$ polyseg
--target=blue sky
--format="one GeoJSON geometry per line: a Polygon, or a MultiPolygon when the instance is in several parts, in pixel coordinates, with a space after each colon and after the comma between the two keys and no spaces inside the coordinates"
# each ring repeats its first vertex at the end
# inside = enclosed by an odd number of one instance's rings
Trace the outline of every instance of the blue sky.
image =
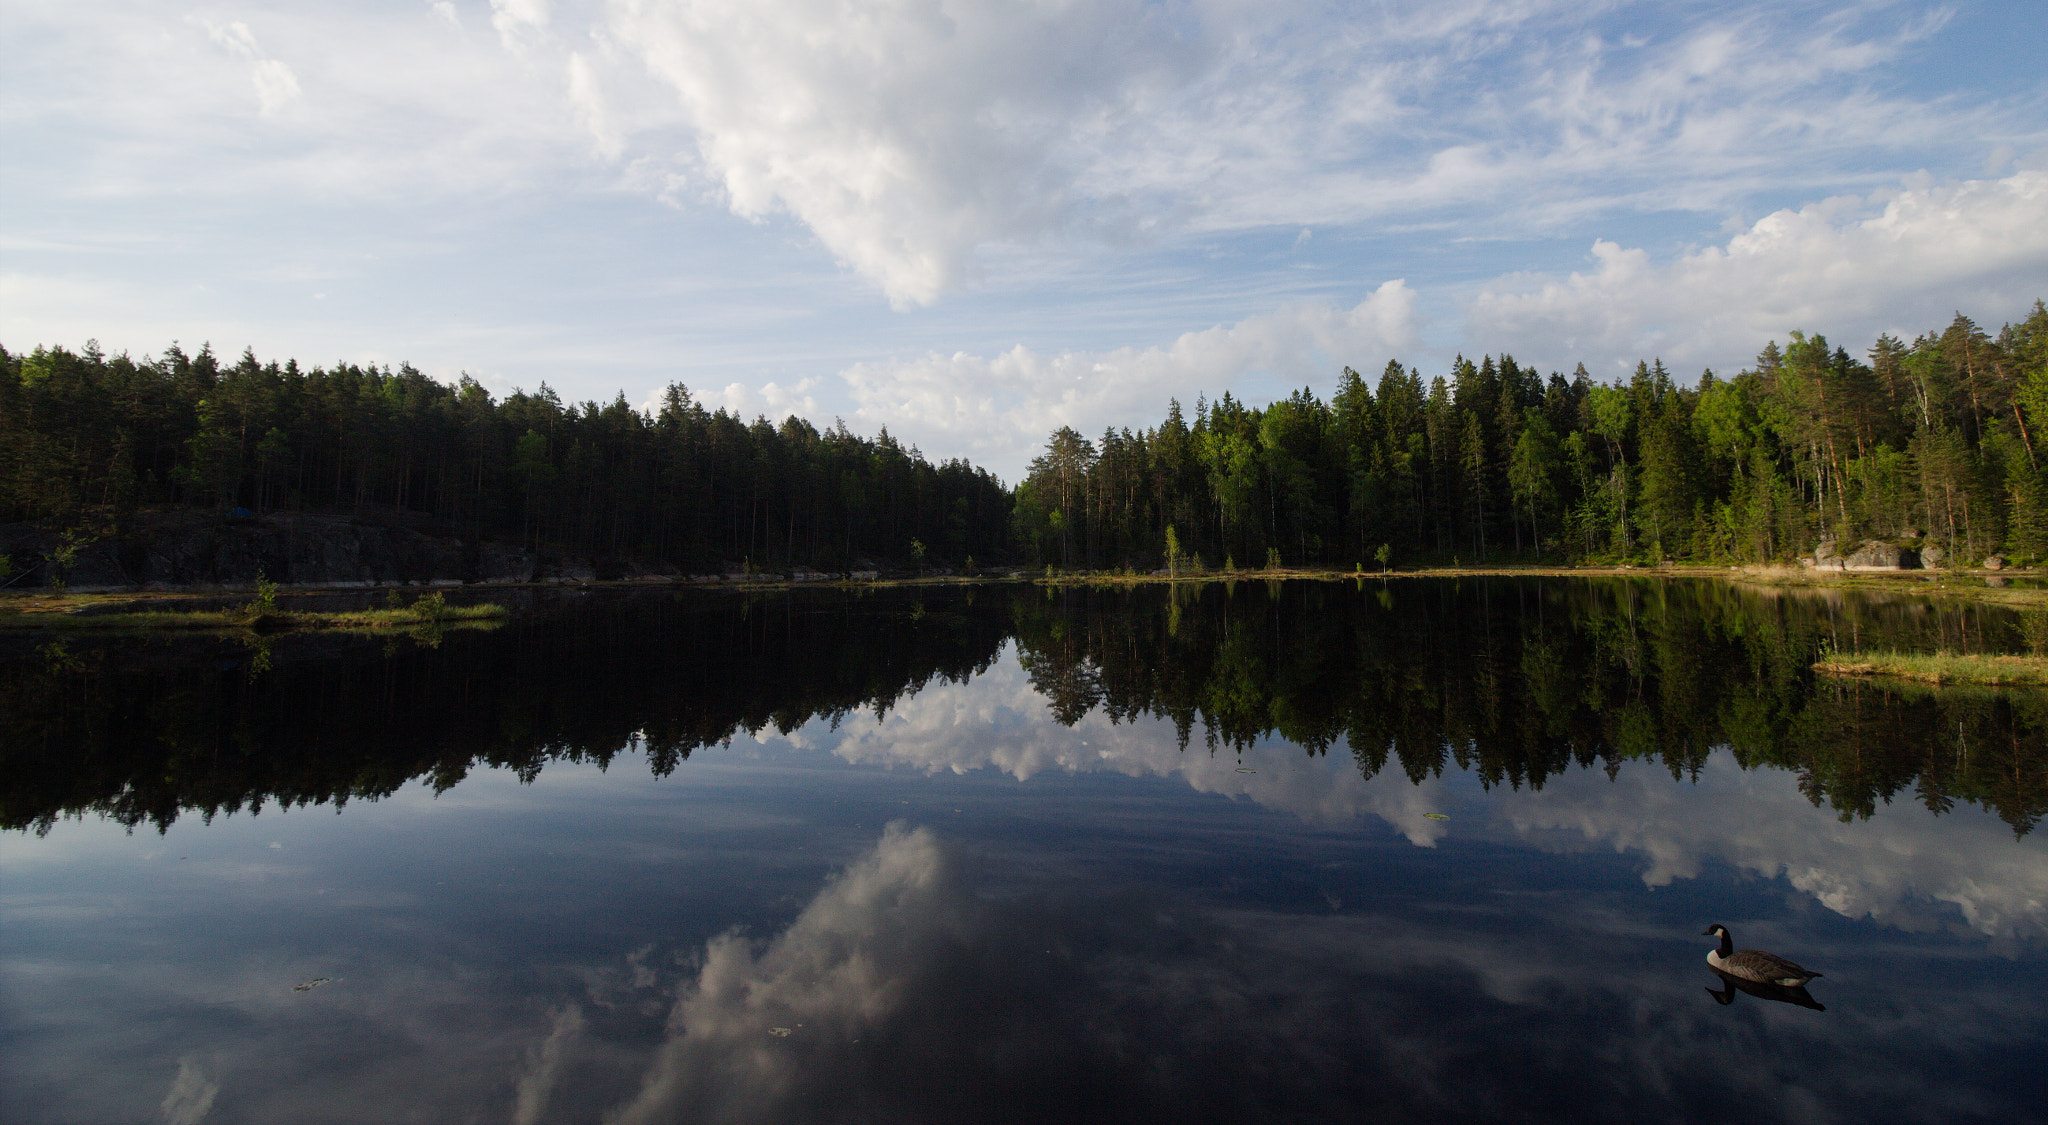
{"type": "Polygon", "coordinates": [[[1499,353],[1608,379],[1655,355],[1682,375],[1738,368],[1768,339],[1802,328],[1861,350],[1881,330],[1912,336],[1963,310],[1996,327],[2048,292],[2048,96],[2038,7],[2019,3],[1325,3],[1103,0],[367,0],[349,5],[15,0],[1,14],[0,341],[157,353],[172,340],[313,363],[409,361],[442,379],[469,372],[500,392],[547,382],[568,398],[649,402],[673,379],[716,406],[890,430],[936,457],[966,456],[1014,480],[1050,430],[1154,423],[1170,399],[1230,391],[1256,401],[1398,358],[1440,374],[1456,353],[1499,353]]]}

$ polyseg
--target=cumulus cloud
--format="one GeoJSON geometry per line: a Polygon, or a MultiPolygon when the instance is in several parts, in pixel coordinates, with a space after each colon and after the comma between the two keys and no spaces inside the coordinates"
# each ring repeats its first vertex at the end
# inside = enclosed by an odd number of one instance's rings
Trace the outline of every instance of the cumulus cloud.
{"type": "Polygon", "coordinates": [[[811,899],[788,928],[761,942],[727,934],[706,946],[702,971],[683,990],[637,1094],[605,1117],[613,1125],[663,1121],[941,1120],[997,1115],[1026,1121],[1069,1116],[1082,1104],[1118,1117],[1229,1120],[1275,1112],[1315,1119],[1355,1116],[1363,1105],[1391,1119],[1493,1119],[1505,1108],[1628,1106],[1635,1117],[1694,1118],[1713,1105],[1762,1106],[1765,1120],[1810,1120],[1773,1071],[1753,1065],[1760,1020],[1773,1058],[1810,1076],[1814,1097],[1830,1105],[1880,1099],[1902,1121],[1952,1117],[1956,1092],[1918,1078],[1951,1063],[1926,1056],[1933,1028],[1950,1048],[1995,1057],[2033,1032],[2019,1002],[1904,983],[1895,1004],[1833,1011],[1825,1024],[1771,1004],[1745,1010],[1744,1032],[1697,989],[1710,979],[1694,945],[1633,913],[1563,907],[1540,894],[1449,908],[1434,890],[1382,891],[1362,909],[1325,911],[1216,906],[1198,885],[1092,891],[1062,865],[1048,894],[1035,877],[999,886],[938,834],[898,824],[811,899]]]}
{"type": "Polygon", "coordinates": [[[1380,818],[1418,846],[1433,847],[1448,832],[1443,822],[1425,816],[1447,803],[1441,780],[1391,786],[1367,780],[1343,757],[1310,758],[1294,745],[1274,739],[1237,754],[1212,752],[1198,741],[1184,751],[1170,722],[1146,717],[1115,723],[1099,712],[1090,712],[1069,728],[1052,720],[1052,708],[1008,648],[992,667],[967,684],[935,684],[899,701],[885,714],[862,712],[844,717],[828,736],[794,732],[789,738],[798,745],[824,747],[848,762],[955,774],[991,768],[1025,782],[1045,772],[1103,772],[1132,776],[1178,777],[1195,791],[1251,801],[1320,824],[1342,824],[1367,814],[1380,818]]]}
{"type": "Polygon", "coordinates": [[[169,1090],[159,1106],[165,1125],[197,1125],[209,1114],[220,1089],[218,1083],[208,1076],[196,1057],[187,1055],[179,1060],[178,1071],[169,1090]]]}
{"type": "Polygon", "coordinates": [[[695,1120],[774,1120],[783,1114],[818,1052],[810,1046],[819,1041],[844,1044],[897,1014],[923,970],[946,954],[934,946],[956,946],[976,928],[974,902],[962,883],[961,867],[929,830],[891,823],[875,848],[829,883],[785,931],[761,948],[731,932],[710,942],[699,977],[678,1001],[670,1017],[671,1037],[659,1052],[636,1099],[606,1119],[614,1125],[667,1122],[686,1106],[695,1120]]]}
{"type": "Polygon", "coordinates": [[[755,388],[739,382],[730,383],[718,392],[705,396],[707,406],[714,409],[722,408],[742,418],[766,417],[777,422],[792,415],[816,420],[821,412],[818,400],[813,392],[819,388],[820,380],[808,377],[788,386],[772,381],[755,388]]]}
{"type": "Polygon", "coordinates": [[[258,99],[259,109],[264,116],[273,116],[300,97],[301,91],[296,75],[286,64],[265,54],[247,23],[236,21],[221,25],[206,23],[206,28],[213,41],[250,64],[250,77],[258,99]]]}
{"type": "Polygon", "coordinates": [[[1645,857],[1644,883],[1655,887],[1698,876],[1714,860],[1766,879],[1781,878],[1822,906],[1851,919],[1865,918],[1910,932],[1954,928],[1988,937],[2007,948],[2048,938],[2048,873],[2038,842],[2014,839],[2009,828],[1981,810],[1963,809],[1942,817],[1912,805],[1891,806],[1866,822],[1843,823],[1827,809],[1814,807],[1781,770],[1743,770],[1725,749],[1712,754],[1695,783],[1680,783],[1651,769],[1626,769],[1614,780],[1584,771],[1561,776],[1539,790],[1502,803],[1499,815],[1517,836],[1540,842],[1572,837],[1645,857]]]}
{"type": "Polygon", "coordinates": [[[673,88],[697,130],[699,151],[737,214],[758,218],[782,209],[798,218],[851,267],[875,279],[896,304],[927,303],[971,274],[973,249],[988,242],[1027,238],[1074,221],[1079,158],[1071,141],[1095,119],[1119,114],[1138,89],[1172,71],[1187,48],[1170,37],[1157,9],[1134,0],[1005,4],[806,1],[767,4],[746,0],[621,0],[609,28],[673,88]]]}
{"type": "Polygon", "coordinates": [[[603,92],[597,70],[583,53],[571,53],[567,65],[567,87],[569,98],[586,130],[591,134],[599,152],[608,158],[616,159],[623,152],[624,142],[603,92]]]}
{"type": "Polygon", "coordinates": [[[518,51],[537,41],[548,26],[551,14],[549,0],[490,0],[493,26],[507,49],[518,51]]]}
{"type": "Polygon", "coordinates": [[[512,1125],[536,1125],[545,1119],[548,1103],[560,1071],[568,1054],[583,1036],[586,1026],[580,1007],[571,1003],[556,1013],[547,1035],[529,1050],[526,1071],[517,1080],[512,1125]]]}
{"type": "Polygon", "coordinates": [[[1876,152],[1953,144],[1960,130],[2013,133],[1998,111],[1875,96],[1857,80],[1940,29],[1940,18],[1864,24],[1855,12],[1804,21],[1764,9],[1680,17],[1648,34],[1610,25],[1611,14],[1564,3],[1428,3],[1344,7],[1202,3],[1166,8],[1133,0],[1053,0],[1009,5],[881,0],[620,0],[604,28],[672,89],[695,132],[697,153],[734,212],[754,218],[787,212],[898,304],[924,304],[974,276],[977,249],[1079,232],[1116,242],[1177,232],[1421,219],[1518,234],[1599,212],[1716,208],[1769,182],[1843,183],[1845,165],[1876,152]]]}
{"type": "Polygon", "coordinates": [[[1986,315],[2018,316],[2048,290],[2048,170],[2022,170],[2004,178],[1904,188],[1864,197],[1842,197],[1768,215],[1726,241],[1659,262],[1646,251],[1599,239],[1592,247],[1595,268],[1566,277],[1516,276],[1487,285],[1467,308],[1468,336],[1513,341],[1518,354],[1543,353],[1566,368],[1579,357],[1602,357],[1615,366],[1657,354],[1670,362],[1731,367],[1746,361],[1766,338],[1781,338],[1792,329],[1827,332],[1847,341],[1868,339],[1885,330],[1911,335],[1942,324],[1926,322],[1928,293],[1939,293],[1943,311],[1958,306],[1986,315]]]}
{"type": "Polygon", "coordinates": [[[1744,770],[1725,749],[1713,753],[1695,781],[1678,781],[1657,768],[1625,768],[1613,781],[1597,770],[1560,774],[1539,790],[1500,792],[1476,803],[1440,778],[1413,784],[1396,769],[1367,779],[1343,755],[1313,757],[1281,739],[1267,741],[1238,756],[1179,748],[1172,724],[1148,716],[1117,723],[1095,710],[1068,728],[1051,721],[1051,707],[1008,649],[992,668],[967,684],[936,684],[900,701],[885,714],[856,713],[827,733],[808,728],[789,736],[798,745],[825,748],[848,762],[954,773],[994,769],[1023,781],[1050,771],[1178,778],[1195,791],[1242,799],[1322,825],[1376,818],[1419,847],[1435,847],[1454,823],[1429,818],[1428,813],[1452,811],[1458,830],[1548,848],[1580,848],[1592,843],[1644,858],[1643,882],[1654,887],[1697,877],[1714,862],[1766,879],[1784,878],[1792,888],[1835,913],[1916,932],[1947,928],[1988,938],[2004,950],[2048,938],[2048,875],[2036,842],[2014,839],[2006,825],[1975,809],[1939,816],[1913,805],[1892,806],[1870,820],[1844,824],[1831,809],[1811,805],[1788,774],[1778,769],[1744,770]]]}
{"type": "Polygon", "coordinates": [[[1296,384],[1328,381],[1342,364],[1369,365],[1417,343],[1419,328],[1414,292],[1401,280],[1391,280],[1348,310],[1317,301],[1293,304],[1231,324],[1183,334],[1168,345],[1043,354],[1020,345],[996,356],[929,354],[918,359],[858,364],[840,373],[857,404],[856,416],[869,427],[882,425],[929,445],[966,452],[973,460],[1012,472],[1056,429],[1064,424],[1091,431],[1108,424],[1156,424],[1169,398],[1230,390],[1250,375],[1265,375],[1296,384]]]}

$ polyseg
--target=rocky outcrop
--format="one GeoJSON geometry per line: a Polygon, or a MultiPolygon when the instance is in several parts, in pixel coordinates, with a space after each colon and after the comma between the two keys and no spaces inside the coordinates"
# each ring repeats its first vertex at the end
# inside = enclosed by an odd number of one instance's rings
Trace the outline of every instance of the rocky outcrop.
{"type": "Polygon", "coordinates": [[[1921,560],[1919,553],[1887,541],[1871,539],[1863,541],[1850,555],[1841,555],[1834,540],[1827,540],[1818,545],[1812,557],[1803,561],[1808,568],[1852,572],[1894,571],[1920,568],[1921,560]]]}

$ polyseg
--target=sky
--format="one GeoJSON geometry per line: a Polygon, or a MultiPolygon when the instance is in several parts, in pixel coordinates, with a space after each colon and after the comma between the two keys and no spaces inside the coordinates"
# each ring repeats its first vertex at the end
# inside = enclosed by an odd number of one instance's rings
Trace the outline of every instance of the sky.
{"type": "Polygon", "coordinates": [[[965,457],[1014,482],[1052,430],[1156,425],[1170,401],[1229,393],[1258,404],[1305,385],[1326,397],[1345,364],[1372,376],[1391,358],[1443,375],[1457,355],[1495,354],[1609,381],[1656,357],[1684,379],[1741,369],[1767,341],[1800,329],[1860,351],[1887,330],[1908,340],[1965,312],[1994,330],[2048,294],[2048,92],[2038,6],[2020,2],[1648,3],[1530,0],[1180,0],[360,0],[347,4],[107,0],[10,0],[0,18],[0,344],[159,354],[170,344],[312,364],[408,362],[444,381],[470,374],[499,394],[546,383],[568,400],[652,403],[675,381],[712,407],[890,432],[935,459],[965,457]]]}

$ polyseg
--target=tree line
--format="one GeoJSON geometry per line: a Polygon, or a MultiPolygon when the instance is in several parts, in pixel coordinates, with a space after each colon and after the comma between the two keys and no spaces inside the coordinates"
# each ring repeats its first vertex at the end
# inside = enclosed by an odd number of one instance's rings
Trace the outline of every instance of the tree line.
{"type": "Polygon", "coordinates": [[[1434,379],[1392,360],[1373,384],[1348,366],[1328,403],[1306,389],[1259,409],[1230,396],[1197,400],[1191,419],[1176,400],[1158,426],[1137,431],[1109,428],[1094,442],[1070,427],[1056,431],[1016,492],[1017,541],[1041,564],[1077,568],[1373,564],[1526,560],[1768,560],[1790,558],[1832,538],[1847,552],[1866,537],[1940,548],[1953,557],[2048,558],[2048,448],[2048,308],[2037,300],[2028,317],[1991,335],[1965,315],[1908,343],[1885,334],[1860,358],[1814,334],[1766,345],[1751,367],[1727,378],[1706,370],[1695,386],[1680,386],[1660,361],[1640,362],[1631,378],[1605,386],[1585,373],[1542,375],[1505,354],[1458,361],[1434,379]]]}
{"type": "Polygon", "coordinates": [[[497,398],[470,376],[451,386],[412,368],[262,362],[251,352],[224,366],[208,348],[191,355],[174,345],[158,358],[109,357],[90,343],[81,351],[40,347],[25,355],[0,350],[0,520],[72,520],[88,510],[122,512],[146,506],[182,506],[216,510],[360,512],[378,510],[425,514],[457,534],[603,556],[629,556],[701,570],[727,565],[845,570],[868,558],[894,560],[922,551],[951,564],[1002,554],[1010,542],[1011,493],[999,480],[962,460],[932,461],[883,432],[871,438],[790,417],[778,425],[704,407],[682,383],[671,384],[655,409],[635,409],[620,395],[612,403],[566,403],[546,385],[497,398]]]}
{"type": "Polygon", "coordinates": [[[1873,537],[1966,559],[2001,553],[2018,561],[2048,561],[2048,449],[2048,307],[2038,300],[2026,318],[1991,335],[1965,315],[1908,343],[1886,334],[1859,357],[1815,334],[1767,344],[1749,369],[1681,386],[1658,360],[1611,385],[1521,365],[1509,354],[1457,360],[1444,376],[1389,361],[1374,384],[1348,366],[1328,402],[1306,389],[1259,408],[1225,394],[1142,430],[1107,429],[1097,441],[1062,427],[1015,490],[963,459],[933,463],[891,437],[709,410],[677,382],[654,408],[563,400],[546,386],[497,398],[469,376],[450,386],[411,368],[261,362],[251,351],[225,366],[207,349],[139,360],[57,347],[0,356],[0,520],[77,519],[79,513],[165,505],[213,509],[420,512],[461,535],[702,570],[734,565],[845,571],[865,560],[961,565],[1010,559],[1073,569],[1533,561],[1768,561],[1873,537]]]}

